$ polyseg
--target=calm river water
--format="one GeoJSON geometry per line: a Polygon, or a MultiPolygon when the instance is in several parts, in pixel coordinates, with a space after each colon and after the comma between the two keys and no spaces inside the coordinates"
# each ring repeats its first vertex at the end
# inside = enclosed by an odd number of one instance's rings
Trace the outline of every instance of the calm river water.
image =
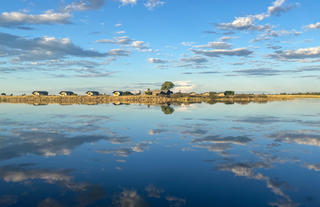
{"type": "Polygon", "coordinates": [[[267,206],[286,207],[320,207],[320,100],[309,99],[284,102],[275,102],[263,104],[251,103],[246,105],[234,104],[198,104],[166,107],[138,105],[80,105],[62,106],[58,105],[38,106],[20,104],[0,104],[0,206],[51,206],[76,206],[167,207],[263,207],[267,206]]]}

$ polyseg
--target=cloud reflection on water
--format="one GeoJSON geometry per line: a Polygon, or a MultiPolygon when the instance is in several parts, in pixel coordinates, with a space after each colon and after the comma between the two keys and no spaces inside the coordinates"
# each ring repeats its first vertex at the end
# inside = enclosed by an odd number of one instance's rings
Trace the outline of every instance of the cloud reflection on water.
{"type": "Polygon", "coordinates": [[[43,156],[48,157],[59,155],[70,155],[71,152],[78,147],[86,143],[90,143],[97,142],[101,140],[108,141],[115,144],[131,142],[129,137],[114,137],[95,135],[86,135],[72,136],[70,137],[63,134],[58,133],[35,131],[17,131],[11,136],[6,136],[2,137],[0,143],[2,143],[0,147],[0,160],[4,160],[24,156],[30,154],[35,154],[43,156]]]}
{"type": "Polygon", "coordinates": [[[298,130],[296,131],[283,131],[275,133],[269,135],[270,138],[275,140],[276,142],[293,143],[299,144],[301,145],[320,146],[320,136],[318,132],[316,132],[308,130],[298,130]]]}
{"type": "MultiPolygon", "coordinates": [[[[21,120],[15,120],[8,115],[0,119],[0,177],[7,186],[11,183],[23,185],[28,182],[30,187],[36,182],[58,186],[64,195],[72,192],[75,206],[90,206],[97,202],[102,205],[111,200],[115,206],[131,207],[140,206],[152,206],[153,202],[160,202],[167,206],[188,206],[193,197],[184,196],[184,188],[178,188],[182,191],[178,197],[164,180],[160,188],[150,184],[152,181],[163,180],[172,175],[177,176],[176,182],[184,183],[187,189],[191,184],[184,180],[188,176],[204,175],[205,166],[209,165],[224,175],[231,173],[238,179],[242,177],[262,183],[275,197],[275,201],[268,201],[270,206],[286,207],[307,206],[296,194],[309,194],[301,191],[298,187],[290,187],[297,184],[279,172],[285,171],[290,164],[292,171],[299,168],[317,174],[320,170],[319,164],[301,153],[302,145],[306,151],[317,150],[309,147],[320,146],[319,126],[320,122],[316,116],[278,115],[267,113],[254,115],[249,111],[245,111],[240,114],[234,114],[233,106],[225,106],[231,111],[226,110],[221,114],[209,111],[222,105],[218,104],[202,112],[204,106],[190,107],[188,112],[178,110],[170,116],[162,116],[158,119],[149,115],[154,111],[142,111],[137,105],[125,112],[117,111],[112,114],[100,115],[85,113],[83,108],[78,115],[60,114],[56,113],[49,115],[50,119],[33,119],[28,122],[21,120]],[[49,166],[60,156],[56,155],[62,155],[75,158],[71,161],[76,163],[84,162],[75,169],[58,168],[64,163],[64,159],[55,167],[48,167],[40,162],[36,165],[22,165],[6,164],[13,162],[18,163],[25,159],[47,159],[49,166]],[[156,172],[150,172],[142,182],[138,184],[131,180],[129,185],[123,183],[115,189],[112,183],[113,175],[118,182],[122,182],[121,176],[131,176],[131,172],[136,172],[136,176],[143,175],[146,163],[152,167],[160,167],[165,170],[160,174],[156,172]],[[77,157],[81,152],[84,157],[91,157],[87,160],[79,160],[72,152],[77,150],[77,157]],[[104,186],[96,184],[95,176],[102,180],[104,186]],[[135,110],[139,110],[139,118],[135,117],[135,110]],[[117,188],[121,188],[121,192],[117,192],[117,188]],[[118,194],[113,198],[110,194],[118,194]],[[109,185],[114,188],[109,191],[109,185]],[[104,162],[91,162],[96,160],[104,162]]],[[[53,197],[47,196],[38,201],[39,206],[67,206],[62,197],[53,197]]],[[[213,174],[198,178],[200,186],[205,188],[210,179],[220,179],[219,174],[213,174]]],[[[14,197],[3,197],[3,202],[19,202],[19,199],[8,199],[14,197]]],[[[218,186],[210,186],[214,191],[218,186]]]]}

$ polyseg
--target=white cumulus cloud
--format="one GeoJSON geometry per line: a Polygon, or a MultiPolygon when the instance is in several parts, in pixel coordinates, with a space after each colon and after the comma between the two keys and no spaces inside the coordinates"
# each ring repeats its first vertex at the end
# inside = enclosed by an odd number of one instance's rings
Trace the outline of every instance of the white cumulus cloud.
{"type": "Polygon", "coordinates": [[[272,4],[272,5],[268,7],[267,12],[254,15],[249,15],[242,17],[236,17],[234,21],[230,22],[217,24],[218,27],[223,30],[257,30],[261,31],[262,30],[269,29],[272,27],[269,25],[258,25],[254,24],[258,21],[261,21],[273,15],[280,15],[280,14],[289,10],[295,6],[290,5],[288,6],[284,6],[286,0],[275,0],[272,4]]]}
{"type": "Polygon", "coordinates": [[[118,0],[124,5],[132,4],[132,5],[137,3],[137,0],[118,0]]]}
{"type": "Polygon", "coordinates": [[[36,15],[23,13],[19,12],[4,12],[0,14],[0,26],[3,27],[16,27],[25,25],[29,25],[50,24],[66,24],[70,23],[68,19],[72,16],[68,13],[56,13],[50,10],[49,10],[45,12],[46,13],[36,15]]]}
{"type": "Polygon", "coordinates": [[[74,2],[69,5],[65,6],[64,9],[64,10],[68,12],[71,11],[81,11],[92,10],[101,8],[105,4],[105,0],[82,0],[80,1],[74,2]]]}
{"type": "Polygon", "coordinates": [[[305,27],[308,29],[320,29],[320,22],[313,24],[309,24],[309,25],[305,27]]]}
{"type": "Polygon", "coordinates": [[[144,4],[146,8],[149,8],[147,9],[151,10],[157,7],[161,6],[165,4],[166,3],[160,0],[146,0],[148,1],[144,4]]]}

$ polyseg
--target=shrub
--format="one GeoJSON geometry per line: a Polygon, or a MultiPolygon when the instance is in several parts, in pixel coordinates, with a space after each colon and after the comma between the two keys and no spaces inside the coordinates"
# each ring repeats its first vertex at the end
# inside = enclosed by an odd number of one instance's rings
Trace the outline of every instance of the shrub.
{"type": "Polygon", "coordinates": [[[171,94],[170,97],[175,98],[187,97],[190,95],[186,93],[177,92],[179,93],[177,93],[171,94]]]}
{"type": "Polygon", "coordinates": [[[129,91],[126,91],[121,94],[124,96],[129,96],[134,94],[129,91]]]}
{"type": "Polygon", "coordinates": [[[235,95],[234,94],[236,93],[233,91],[226,91],[224,92],[225,96],[235,95]]]}

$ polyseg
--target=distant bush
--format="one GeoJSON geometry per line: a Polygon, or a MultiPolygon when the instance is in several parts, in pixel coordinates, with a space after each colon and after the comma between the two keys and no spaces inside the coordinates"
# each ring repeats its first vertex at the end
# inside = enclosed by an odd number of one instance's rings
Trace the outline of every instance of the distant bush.
{"type": "Polygon", "coordinates": [[[126,91],[121,94],[124,96],[129,96],[134,94],[129,91],[126,91]]]}
{"type": "Polygon", "coordinates": [[[260,94],[262,95],[257,95],[254,97],[259,98],[267,98],[268,96],[264,94],[260,94]]]}
{"type": "Polygon", "coordinates": [[[292,93],[288,93],[282,92],[284,93],[280,93],[280,95],[320,95],[320,92],[302,92],[292,93]]]}
{"type": "Polygon", "coordinates": [[[290,95],[320,95],[320,92],[307,92],[303,93],[299,92],[301,93],[297,93],[287,94],[290,95]]]}
{"type": "Polygon", "coordinates": [[[215,98],[217,94],[216,92],[209,92],[209,98],[215,98]]]}
{"type": "Polygon", "coordinates": [[[253,97],[253,95],[245,94],[238,94],[240,95],[236,95],[235,98],[248,98],[253,97]]]}
{"type": "Polygon", "coordinates": [[[180,92],[172,94],[171,93],[170,97],[175,98],[187,97],[190,95],[187,93],[183,93],[180,92]]]}
{"type": "Polygon", "coordinates": [[[233,91],[226,91],[224,92],[225,96],[235,95],[234,94],[236,93],[233,91]]]}

